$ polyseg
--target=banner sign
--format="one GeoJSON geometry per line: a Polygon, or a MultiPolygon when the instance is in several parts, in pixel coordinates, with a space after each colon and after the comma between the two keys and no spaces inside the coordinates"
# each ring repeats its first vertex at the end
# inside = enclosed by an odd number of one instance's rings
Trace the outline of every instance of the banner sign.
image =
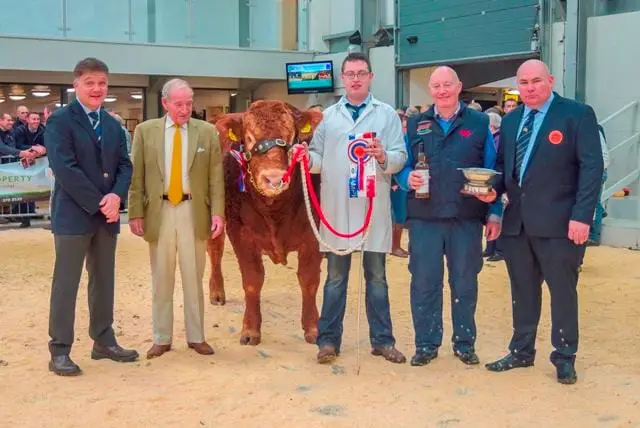
{"type": "Polygon", "coordinates": [[[42,157],[37,159],[34,163],[26,167],[19,161],[15,162],[0,164],[0,204],[5,203],[29,201],[42,200],[47,200],[50,196],[52,181],[52,177],[47,157],[42,157]]]}

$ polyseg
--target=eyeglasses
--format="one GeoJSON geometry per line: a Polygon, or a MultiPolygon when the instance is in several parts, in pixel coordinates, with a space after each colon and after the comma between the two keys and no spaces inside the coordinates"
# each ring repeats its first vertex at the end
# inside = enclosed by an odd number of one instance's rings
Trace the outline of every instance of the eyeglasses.
{"type": "Polygon", "coordinates": [[[348,80],[353,80],[357,76],[359,80],[362,80],[370,76],[370,72],[366,71],[360,71],[356,73],[352,72],[347,72],[342,75],[348,80]]]}

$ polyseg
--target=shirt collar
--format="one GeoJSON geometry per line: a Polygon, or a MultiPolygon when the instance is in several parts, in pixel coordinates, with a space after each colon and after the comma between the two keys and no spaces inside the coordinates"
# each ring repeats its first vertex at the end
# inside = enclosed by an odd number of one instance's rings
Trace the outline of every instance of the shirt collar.
{"type": "MultiPolygon", "coordinates": [[[[165,125],[165,129],[173,127],[175,124],[175,123],[171,118],[169,115],[166,115],[165,125]]],[[[186,129],[186,125],[187,125],[186,123],[180,126],[181,129],[186,129]]]]}
{"type": "Polygon", "coordinates": [[[446,119],[439,114],[437,106],[434,103],[434,114],[436,118],[436,119],[440,119],[448,121],[450,121],[456,118],[456,117],[459,113],[461,108],[461,104],[462,103],[458,102],[458,105],[454,113],[450,118],[446,119]]]}
{"type": "Polygon", "coordinates": [[[77,101],[80,105],[85,113],[86,114],[88,115],[90,113],[96,111],[94,112],[99,112],[100,110],[100,108],[96,109],[97,110],[92,110],[87,107],[81,103],[79,99],[76,99],[77,101]]]}
{"type": "Polygon", "coordinates": [[[358,108],[362,107],[361,106],[369,104],[373,98],[371,93],[369,93],[367,97],[361,104],[357,106],[353,106],[354,105],[350,104],[346,96],[347,95],[343,95],[340,101],[342,104],[351,106],[358,108]]]}
{"type": "MultiPolygon", "coordinates": [[[[539,114],[546,114],[549,108],[551,103],[555,97],[555,93],[554,95],[553,91],[547,100],[541,107],[537,109],[539,114]]],[[[528,107],[525,104],[524,108],[524,112],[523,116],[526,117],[532,109],[528,107]]]]}

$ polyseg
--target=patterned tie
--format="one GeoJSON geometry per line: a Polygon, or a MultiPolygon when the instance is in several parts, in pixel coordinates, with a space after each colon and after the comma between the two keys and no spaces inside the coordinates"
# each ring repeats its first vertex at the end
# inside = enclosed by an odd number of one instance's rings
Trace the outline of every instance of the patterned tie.
{"type": "Polygon", "coordinates": [[[173,150],[172,154],[170,178],[168,192],[168,199],[174,206],[181,202],[183,197],[182,178],[182,139],[179,124],[174,124],[175,130],[173,141],[173,150]]]}
{"type": "Polygon", "coordinates": [[[99,141],[101,140],[102,128],[100,120],[99,112],[95,111],[93,111],[88,113],[88,115],[91,121],[91,124],[97,136],[99,141]]]}
{"type": "Polygon", "coordinates": [[[524,124],[521,132],[516,142],[516,152],[515,167],[516,177],[519,181],[521,174],[522,164],[530,142],[534,123],[535,116],[540,111],[532,109],[529,113],[524,124]]]}

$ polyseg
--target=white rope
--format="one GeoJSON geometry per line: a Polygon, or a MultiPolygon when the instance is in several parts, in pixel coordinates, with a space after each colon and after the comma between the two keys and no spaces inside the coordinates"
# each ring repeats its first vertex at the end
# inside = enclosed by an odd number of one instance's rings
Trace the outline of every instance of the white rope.
{"type": "Polygon", "coordinates": [[[364,255],[364,247],[369,235],[370,225],[366,228],[362,238],[358,244],[350,248],[343,250],[339,250],[332,247],[323,240],[320,235],[313,216],[311,204],[309,198],[306,175],[304,168],[303,162],[300,162],[304,200],[308,219],[315,237],[321,245],[334,254],[341,256],[350,254],[360,248],[360,256],[359,277],[357,295],[356,324],[356,375],[359,375],[361,366],[360,359],[361,350],[360,341],[361,332],[360,331],[361,324],[363,275],[364,255]]]}
{"type": "Polygon", "coordinates": [[[300,162],[302,181],[303,193],[307,215],[310,224],[314,235],[320,244],[334,254],[342,256],[350,254],[360,248],[364,251],[364,246],[369,237],[370,225],[366,229],[360,241],[355,246],[342,250],[336,249],[324,241],[320,235],[317,226],[313,217],[312,209],[309,197],[308,186],[303,164],[304,163],[300,162]]]}

